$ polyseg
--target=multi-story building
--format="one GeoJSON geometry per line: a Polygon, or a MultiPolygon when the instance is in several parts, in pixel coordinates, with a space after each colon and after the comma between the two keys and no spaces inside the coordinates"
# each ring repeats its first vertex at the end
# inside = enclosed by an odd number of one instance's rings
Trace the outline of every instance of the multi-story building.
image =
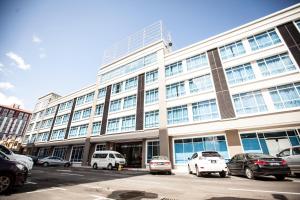
{"type": "Polygon", "coordinates": [[[30,120],[31,112],[22,109],[21,110],[19,105],[14,104],[11,106],[0,105],[0,144],[2,144],[14,151],[19,151],[22,143],[22,139],[25,133],[29,120],[30,120]]]}
{"type": "Polygon", "coordinates": [[[300,144],[300,34],[300,3],[290,7],[234,29],[175,51],[171,51],[171,43],[168,39],[160,22],[146,28],[114,46],[113,51],[106,52],[104,62],[97,75],[97,79],[95,84],[63,97],[52,94],[40,98],[36,107],[24,141],[27,145],[28,151],[40,155],[54,155],[63,157],[75,163],[87,165],[94,150],[113,149],[124,154],[130,166],[145,167],[153,155],[168,155],[174,167],[184,166],[194,151],[213,150],[219,151],[226,159],[239,152],[256,152],[276,154],[283,148],[300,144]]]}

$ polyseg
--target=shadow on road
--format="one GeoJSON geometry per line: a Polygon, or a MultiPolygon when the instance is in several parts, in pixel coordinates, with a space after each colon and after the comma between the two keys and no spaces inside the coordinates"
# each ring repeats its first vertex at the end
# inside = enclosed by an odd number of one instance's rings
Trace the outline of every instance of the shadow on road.
{"type": "Polygon", "coordinates": [[[128,190],[118,190],[113,192],[106,197],[118,200],[128,200],[132,199],[137,200],[141,200],[146,198],[147,199],[154,199],[158,197],[158,195],[154,193],[149,193],[144,191],[128,190]]]}
{"type": "Polygon", "coordinates": [[[37,167],[35,166],[30,177],[28,177],[26,184],[21,187],[16,188],[5,196],[9,196],[12,194],[16,194],[30,192],[37,190],[49,189],[57,187],[63,187],[96,182],[107,181],[118,179],[122,179],[131,177],[141,176],[149,173],[145,171],[133,171],[99,170],[95,170],[88,168],[75,168],[69,167],[71,168],[57,167],[37,167]]]}

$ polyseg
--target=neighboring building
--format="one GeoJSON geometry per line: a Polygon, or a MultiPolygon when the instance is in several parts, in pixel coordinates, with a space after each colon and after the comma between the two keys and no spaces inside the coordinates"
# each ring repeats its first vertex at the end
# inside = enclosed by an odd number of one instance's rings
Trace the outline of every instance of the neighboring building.
{"type": "Polygon", "coordinates": [[[19,105],[14,104],[11,106],[0,105],[0,144],[2,144],[14,151],[19,151],[22,143],[22,139],[26,130],[27,125],[30,119],[31,113],[31,112],[22,109],[21,110],[19,105]]]}
{"type": "Polygon", "coordinates": [[[283,148],[300,144],[300,12],[300,4],[293,6],[203,41],[172,52],[161,23],[155,24],[129,37],[126,48],[120,44],[114,46],[115,50],[106,52],[105,63],[98,72],[96,84],[90,86],[63,97],[53,94],[40,98],[23,142],[29,152],[40,156],[55,155],[83,165],[87,165],[94,150],[113,149],[125,155],[130,166],[145,167],[152,156],[160,154],[169,156],[174,166],[179,167],[184,165],[193,152],[205,150],[217,150],[227,159],[240,152],[261,152],[275,155],[283,148]]]}

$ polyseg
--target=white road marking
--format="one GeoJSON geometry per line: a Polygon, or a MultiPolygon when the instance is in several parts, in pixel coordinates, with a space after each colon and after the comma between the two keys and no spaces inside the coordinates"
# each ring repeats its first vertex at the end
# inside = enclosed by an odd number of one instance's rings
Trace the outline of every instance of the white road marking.
{"type": "Polygon", "coordinates": [[[27,181],[25,184],[38,184],[35,182],[27,181]]]}
{"type": "Polygon", "coordinates": [[[256,192],[268,193],[283,194],[287,194],[300,195],[300,193],[290,192],[286,192],[274,191],[258,190],[243,189],[241,188],[227,188],[230,190],[241,191],[256,192]]]}
{"type": "Polygon", "coordinates": [[[53,188],[38,190],[29,192],[25,192],[29,194],[32,193],[37,193],[49,191],[56,190],[61,190],[65,191],[67,189],[56,187],[51,187],[53,188]]]}
{"type": "Polygon", "coordinates": [[[112,200],[114,199],[104,197],[104,196],[95,195],[91,195],[89,196],[96,198],[93,200],[112,200]]]}
{"type": "Polygon", "coordinates": [[[77,176],[83,176],[85,175],[71,173],[59,173],[63,175],[77,176]]]}
{"type": "Polygon", "coordinates": [[[55,171],[64,172],[72,172],[72,170],[57,170],[55,171]]]}

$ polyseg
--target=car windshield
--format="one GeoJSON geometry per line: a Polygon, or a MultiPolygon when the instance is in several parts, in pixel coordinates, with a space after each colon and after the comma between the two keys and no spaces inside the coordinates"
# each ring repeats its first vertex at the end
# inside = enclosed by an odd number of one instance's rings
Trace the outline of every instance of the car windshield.
{"type": "Polygon", "coordinates": [[[221,157],[221,155],[217,152],[202,152],[202,156],[205,157],[221,157]]]}
{"type": "Polygon", "coordinates": [[[164,156],[154,156],[153,155],[152,160],[168,160],[168,157],[164,156]]]}
{"type": "Polygon", "coordinates": [[[270,155],[259,153],[255,153],[257,154],[247,154],[246,157],[250,159],[254,159],[265,158],[275,158],[275,157],[270,155]]]}
{"type": "Polygon", "coordinates": [[[115,157],[120,158],[124,158],[124,156],[120,154],[115,154],[114,153],[115,157]]]}

